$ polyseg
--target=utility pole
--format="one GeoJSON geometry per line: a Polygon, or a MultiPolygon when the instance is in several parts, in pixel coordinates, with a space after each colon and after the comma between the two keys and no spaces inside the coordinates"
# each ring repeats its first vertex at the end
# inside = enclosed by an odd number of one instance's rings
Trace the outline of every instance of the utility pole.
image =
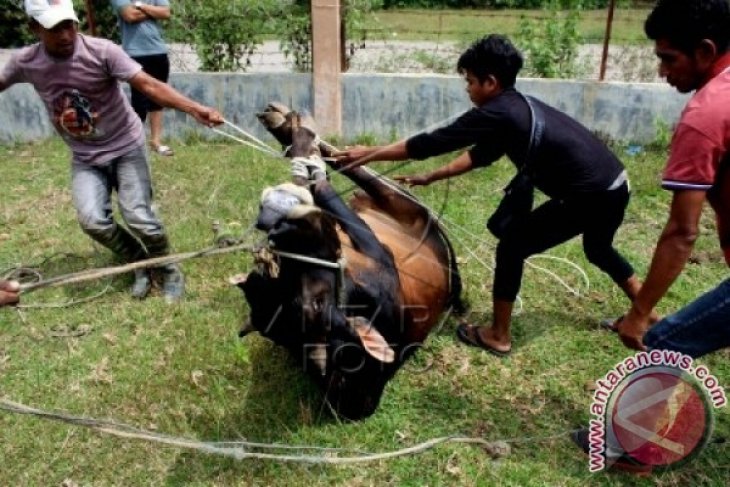
{"type": "Polygon", "coordinates": [[[615,0],[610,0],[605,34],[601,61],[600,68],[599,81],[604,81],[607,61],[608,55],[608,50],[609,46],[612,27],[613,18],[615,7],[615,0]]]}

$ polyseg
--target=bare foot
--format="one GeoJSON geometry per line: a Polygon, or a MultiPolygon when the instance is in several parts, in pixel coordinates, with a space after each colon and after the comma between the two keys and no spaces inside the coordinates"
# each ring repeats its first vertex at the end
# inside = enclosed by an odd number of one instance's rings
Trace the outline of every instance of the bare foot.
{"type": "Polygon", "coordinates": [[[511,340],[509,336],[503,337],[498,336],[492,327],[476,327],[476,332],[479,336],[482,342],[488,345],[492,348],[501,352],[507,352],[511,351],[511,340]]]}

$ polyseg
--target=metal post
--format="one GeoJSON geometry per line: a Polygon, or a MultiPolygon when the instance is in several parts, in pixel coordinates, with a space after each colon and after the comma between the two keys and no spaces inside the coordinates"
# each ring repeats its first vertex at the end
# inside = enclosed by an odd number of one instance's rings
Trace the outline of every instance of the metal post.
{"type": "Polygon", "coordinates": [[[600,69],[599,77],[599,81],[604,81],[605,75],[610,39],[614,12],[615,8],[615,0],[610,0],[605,34],[600,69]]]}

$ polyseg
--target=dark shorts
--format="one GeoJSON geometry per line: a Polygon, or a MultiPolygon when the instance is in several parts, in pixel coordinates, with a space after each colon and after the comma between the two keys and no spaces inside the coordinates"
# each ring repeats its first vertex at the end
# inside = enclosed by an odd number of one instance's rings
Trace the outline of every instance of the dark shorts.
{"type": "MultiPolygon", "coordinates": [[[[169,58],[167,54],[158,54],[154,55],[131,57],[142,66],[144,72],[157,79],[163,82],[167,82],[169,77],[170,67],[169,58]]],[[[144,121],[148,112],[159,111],[162,107],[149,99],[139,91],[132,89],[131,103],[134,110],[140,117],[144,121]]]]}

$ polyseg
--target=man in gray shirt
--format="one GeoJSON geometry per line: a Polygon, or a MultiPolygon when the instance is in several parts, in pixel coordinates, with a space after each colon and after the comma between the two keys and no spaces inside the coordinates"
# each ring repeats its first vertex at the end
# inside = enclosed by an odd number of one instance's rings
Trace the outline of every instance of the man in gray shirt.
{"type": "MultiPolygon", "coordinates": [[[[173,107],[194,117],[198,122],[210,126],[222,123],[222,116],[215,109],[204,106],[184,96],[166,84],[151,77],[117,45],[108,40],[78,34],[78,21],[71,0],[25,0],[26,13],[31,17],[30,27],[40,42],[21,49],[14,54],[0,73],[0,93],[15,83],[31,83],[44,103],[52,123],[72,152],[72,196],[78,220],[84,232],[128,262],[169,254],[170,246],[166,231],[152,207],[152,184],[145,146],[144,127],[122,91],[119,81],[124,81],[162,106],[173,107]],[[118,224],[112,216],[111,191],[117,190],[119,208],[125,226],[118,224]]],[[[167,301],[178,301],[184,295],[184,278],[176,263],[161,267],[163,293],[167,301]]],[[[150,273],[143,269],[136,272],[132,293],[136,298],[144,298],[151,289],[150,273]]]]}

